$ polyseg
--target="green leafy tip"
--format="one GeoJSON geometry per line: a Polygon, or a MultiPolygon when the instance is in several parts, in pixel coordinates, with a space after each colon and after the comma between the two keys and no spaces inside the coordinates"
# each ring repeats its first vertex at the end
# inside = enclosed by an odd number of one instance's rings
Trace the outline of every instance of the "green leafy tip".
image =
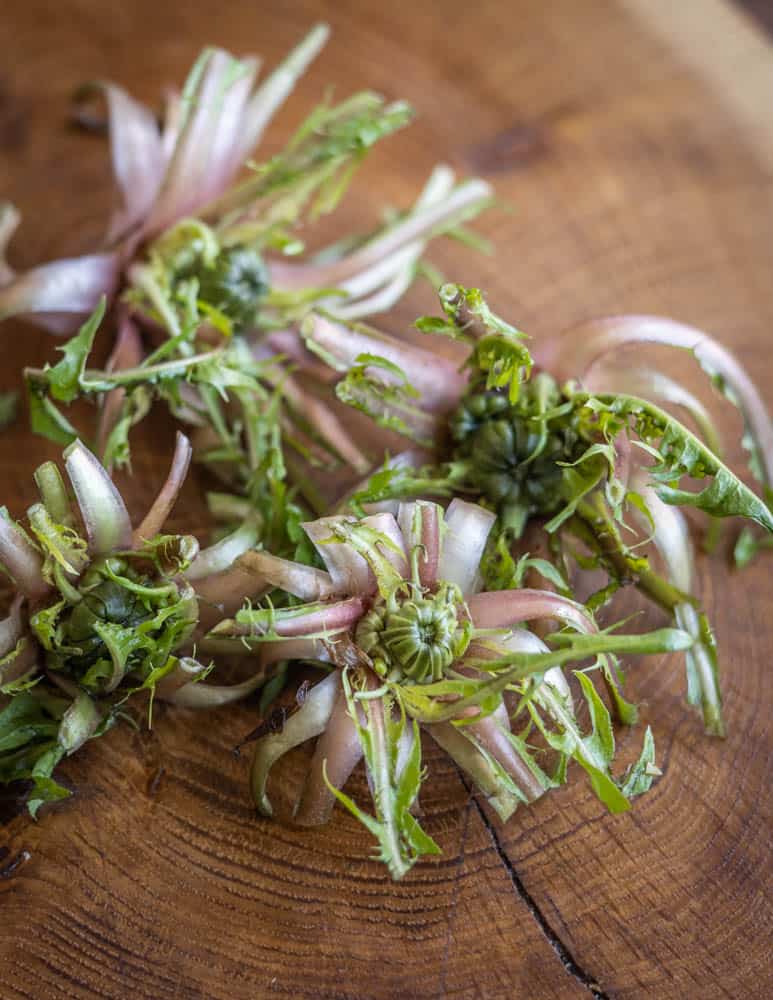
{"type": "Polygon", "coordinates": [[[401,434],[423,447],[428,448],[432,446],[436,421],[417,404],[421,394],[410,384],[406,375],[398,366],[383,358],[368,354],[362,354],[357,357],[354,364],[336,387],[336,395],[343,402],[370,416],[378,425],[401,434]],[[380,371],[393,378],[389,381],[379,376],[380,371]]]}
{"type": "Polygon", "coordinates": [[[342,805],[362,823],[376,839],[378,846],[378,859],[386,863],[394,879],[402,878],[422,855],[439,854],[440,849],[433,839],[423,830],[411,811],[416,802],[422,778],[421,744],[417,722],[410,723],[411,749],[405,764],[399,766],[399,747],[408,723],[403,712],[396,709],[394,697],[390,693],[378,698],[368,698],[360,703],[365,716],[365,725],[360,722],[360,712],[354,696],[349,671],[343,671],[343,684],[350,716],[354,720],[366,765],[372,781],[375,816],[367,814],[352,799],[329,782],[325,771],[324,776],[328,787],[342,805]]]}
{"type": "Polygon", "coordinates": [[[632,421],[633,429],[656,462],[650,469],[657,495],[667,504],[693,506],[715,517],[738,516],[748,517],[773,533],[773,515],[766,503],[755,494],[691,432],[669,414],[648,401],[627,395],[603,394],[595,395],[577,394],[574,398],[597,417],[602,431],[609,442],[632,421]],[[711,483],[699,492],[692,492],[678,487],[683,477],[698,479],[711,478],[711,483]]]}

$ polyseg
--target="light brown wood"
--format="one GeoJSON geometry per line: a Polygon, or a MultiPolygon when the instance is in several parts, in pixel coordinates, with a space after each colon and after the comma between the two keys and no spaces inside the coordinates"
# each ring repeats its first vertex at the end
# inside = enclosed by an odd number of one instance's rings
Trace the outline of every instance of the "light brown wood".
{"type": "MultiPolygon", "coordinates": [[[[500,828],[470,798],[449,762],[427,744],[426,827],[445,850],[395,886],[370,856],[370,838],[340,810],[325,830],[311,833],[255,818],[247,797],[247,759],[230,751],[257,721],[254,704],[200,715],[160,710],[152,736],[119,729],[75,757],[63,771],[78,793],[34,823],[19,815],[2,828],[0,995],[11,998],[471,997],[572,998],[599,993],[614,998],[761,997],[771,995],[769,865],[770,567],[763,560],[739,577],[704,560],[700,584],[721,645],[729,738],[710,742],[684,703],[682,667],[675,659],[632,669],[629,683],[654,731],[664,777],[630,814],[611,819],[579,778],[500,828]]],[[[438,159],[490,178],[514,212],[494,212],[480,224],[499,250],[491,260],[447,244],[431,254],[449,276],[484,288],[496,309],[537,337],[593,314],[617,311],[662,312],[706,328],[738,352],[770,399],[773,381],[769,344],[773,325],[771,169],[759,137],[773,134],[758,75],[736,70],[748,106],[758,99],[759,121],[738,115],[664,21],[656,33],[633,9],[612,0],[397,4],[360,3],[167,4],[110,0],[7,0],[0,21],[0,184],[26,215],[13,255],[18,267],[98,242],[110,200],[106,151],[99,140],[74,133],[65,126],[69,92],[86,77],[112,77],[152,103],[164,85],[179,81],[202,43],[261,53],[270,65],[321,15],[335,28],[330,47],[299,87],[268,141],[273,150],[330,83],[343,95],[365,85],[414,102],[421,120],[374,153],[341,209],[341,228],[374,217],[386,203],[405,203],[438,159]]],[[[0,437],[3,502],[18,513],[33,497],[32,469],[57,449],[33,438],[22,422],[0,437]]],[[[139,432],[134,474],[126,489],[141,512],[163,477],[173,429],[161,414],[139,432]]],[[[5,349],[0,388],[15,385],[18,366],[53,359],[55,342],[18,323],[1,332],[5,349]]],[[[178,527],[195,530],[206,521],[195,476],[173,518],[178,527]]],[[[427,288],[417,288],[386,322],[397,330],[434,305],[427,288]]],[[[307,757],[298,751],[281,772],[286,781],[300,782],[307,757]]],[[[637,737],[623,733],[619,742],[632,754],[637,737]]],[[[692,379],[687,357],[675,370],[692,379]]]]}

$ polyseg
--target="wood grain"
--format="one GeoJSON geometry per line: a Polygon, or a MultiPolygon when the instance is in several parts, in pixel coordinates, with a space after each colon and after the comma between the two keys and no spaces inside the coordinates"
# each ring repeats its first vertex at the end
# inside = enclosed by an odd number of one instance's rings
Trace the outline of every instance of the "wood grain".
{"type": "MultiPolygon", "coordinates": [[[[655,734],[665,776],[628,816],[609,818],[579,779],[501,827],[473,801],[451,765],[427,745],[426,826],[445,851],[396,886],[369,857],[370,841],[353,819],[339,812],[326,830],[313,834],[254,818],[246,792],[247,760],[230,752],[257,719],[254,704],[202,716],[165,710],[151,735],[118,730],[69,762],[65,774],[78,793],[33,824],[20,815],[2,828],[0,995],[10,998],[471,997],[759,998],[770,996],[770,685],[766,678],[773,585],[764,561],[739,577],[704,561],[700,579],[722,652],[729,739],[711,743],[684,704],[682,668],[675,660],[633,670],[629,681],[655,734]]],[[[364,85],[411,100],[421,122],[377,151],[343,206],[343,226],[374,217],[387,202],[406,202],[438,159],[488,176],[515,211],[492,213],[481,226],[499,248],[492,260],[444,245],[431,256],[449,275],[486,289],[494,306],[537,337],[597,312],[644,311],[670,314],[708,329],[737,351],[770,398],[773,383],[769,343],[773,327],[771,162],[762,151],[773,135],[758,74],[735,70],[748,106],[761,108],[756,123],[725,101],[710,62],[691,59],[683,39],[639,20],[633,4],[601,0],[462,4],[340,2],[182,4],[81,0],[6,0],[0,20],[0,183],[27,216],[13,255],[19,267],[97,242],[111,198],[105,149],[66,127],[67,96],[86,77],[114,77],[147,101],[180,77],[206,41],[263,54],[270,65],[320,16],[333,22],[333,42],[290,102],[268,144],[273,149],[331,82],[342,95],[364,85]]],[[[33,498],[31,470],[57,450],[31,437],[23,422],[0,438],[3,501],[18,512],[33,498]]],[[[130,495],[140,511],[160,481],[173,430],[161,413],[140,434],[130,495]]],[[[13,386],[19,365],[52,359],[54,342],[20,324],[6,326],[0,388],[13,386]]],[[[174,516],[178,527],[195,529],[205,522],[195,479],[174,516]]],[[[395,330],[432,306],[431,294],[420,287],[387,320],[395,330]]],[[[288,760],[282,779],[300,781],[306,758],[302,750],[288,760]]],[[[676,371],[688,383],[694,377],[686,357],[676,371]]],[[[621,733],[623,749],[633,753],[635,737],[621,733]]],[[[719,47],[712,62],[727,70],[719,47]]]]}

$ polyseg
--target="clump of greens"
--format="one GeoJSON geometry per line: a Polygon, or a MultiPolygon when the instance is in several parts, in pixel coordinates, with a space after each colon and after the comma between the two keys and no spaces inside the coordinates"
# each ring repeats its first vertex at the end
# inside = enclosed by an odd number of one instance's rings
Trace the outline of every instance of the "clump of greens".
{"type": "MultiPolygon", "coordinates": [[[[194,66],[179,100],[170,107],[161,133],[147,110],[114,85],[87,88],[82,98],[106,97],[114,161],[137,168],[117,176],[126,204],[112,222],[105,253],[44,266],[16,279],[6,267],[0,294],[0,318],[20,310],[50,326],[71,329],[84,314],[89,319],[64,348],[60,364],[27,374],[33,428],[63,445],[80,435],[62,408],[82,397],[98,403],[101,411],[92,444],[107,467],[130,464],[130,429],[146,416],[154,399],[163,401],[175,417],[193,428],[194,453],[221,479],[234,499],[214,498],[214,515],[237,508],[241,497],[276,532],[266,539],[274,548],[285,520],[297,524],[298,510],[286,481],[302,492],[306,511],[321,513],[325,503],[307,469],[338,462],[363,475],[372,465],[322,392],[295,378],[293,369],[303,351],[296,329],[313,306],[348,319],[388,309],[413,281],[428,240],[444,233],[464,236],[463,223],[488,205],[492,194],[484,181],[457,182],[448,167],[437,167],[412,209],[390,215],[374,231],[351,236],[309,255],[300,236],[322,215],[334,211],[357,169],[373,146],[410,123],[411,108],[366,91],[334,104],[329,98],[311,112],[282,150],[265,162],[249,161],[244,179],[237,176],[268,122],[326,39],[326,28],[317,28],[262,85],[254,89],[255,60],[236,60],[221,50],[206,50],[194,66]],[[104,302],[117,329],[116,345],[104,371],[86,367],[104,302]]],[[[11,210],[0,219],[0,229],[6,241],[18,220],[11,210]]]]}
{"type": "Polygon", "coordinates": [[[281,257],[271,262],[267,255],[274,251],[285,257],[297,257],[305,248],[297,233],[300,227],[335,209],[360,162],[375,143],[407,125],[412,111],[403,103],[388,105],[380,95],[364,92],[336,105],[325,103],[312,113],[282,151],[265,164],[251,164],[252,178],[237,184],[201,210],[200,217],[186,216],[152,240],[128,271],[129,300],[142,313],[160,322],[170,336],[175,336],[181,325],[207,322],[225,335],[272,329],[285,329],[297,312],[327,298],[348,298],[346,291],[316,285],[317,268],[313,262],[299,264],[283,263],[281,257]]]}
{"type": "Polygon", "coordinates": [[[161,532],[185,476],[192,451],[187,440],[180,434],[169,477],[143,521],[133,531],[123,499],[99,461],[77,440],[63,452],[70,489],[53,461],[40,466],[34,475],[41,498],[27,510],[26,526],[11,519],[4,507],[0,511],[0,563],[17,591],[8,617],[0,623],[0,782],[31,780],[29,810],[34,816],[41,804],[70,794],[52,778],[57,764],[92,738],[102,735],[126,712],[127,699],[139,693],[191,706],[227,703],[250,692],[264,680],[259,671],[231,688],[201,684],[211,665],[194,657],[203,622],[234,610],[246,595],[261,595],[265,584],[232,564],[255,543],[256,531],[247,524],[239,534],[201,551],[195,537],[161,532]],[[238,576],[236,596],[232,577],[238,576]]]}
{"type": "Polygon", "coordinates": [[[94,445],[106,466],[125,465],[130,461],[129,432],[147,413],[154,400],[160,400],[192,428],[195,453],[230,487],[235,488],[244,499],[241,505],[224,504],[224,498],[215,498],[215,505],[228,506],[228,521],[241,521],[248,511],[267,541],[293,551],[301,510],[287,486],[282,432],[295,441],[292,416],[282,405],[282,386],[285,376],[274,359],[257,360],[242,339],[226,337],[203,345],[198,339],[199,327],[194,321],[175,339],[173,351],[162,347],[132,365],[108,370],[88,369],[87,363],[104,310],[101,305],[76,336],[62,347],[63,358],[53,366],[25,371],[32,427],[38,433],[64,446],[80,437],[64,410],[75,399],[87,399],[100,406],[100,420],[94,445]]]}
{"type": "MultiPolygon", "coordinates": [[[[417,466],[415,461],[388,462],[353,496],[354,509],[400,497],[460,495],[475,498],[497,514],[497,532],[485,570],[491,587],[511,586],[513,562],[508,553],[529,525],[544,528],[561,574],[573,558],[582,569],[605,569],[609,582],[591,598],[590,607],[601,608],[621,585],[632,583],[692,633],[697,645],[687,654],[689,701],[702,707],[707,731],[724,734],[715,643],[708,623],[691,593],[693,560],[690,539],[678,508],[693,507],[715,518],[745,516],[769,534],[773,531],[773,514],[768,500],[773,459],[773,434],[768,414],[753,384],[735,359],[704,334],[668,321],[639,316],[597,321],[576,335],[528,349],[524,335],[492,313],[478,291],[447,284],[439,291],[444,315],[417,321],[424,333],[449,336],[467,346],[465,378],[443,399],[424,390],[429,362],[418,350],[360,327],[356,329],[320,316],[307,319],[304,329],[309,348],[340,369],[351,368],[339,385],[339,397],[349,402],[352,384],[368,381],[368,411],[373,419],[423,445],[436,444],[443,461],[417,466]],[[669,343],[692,351],[745,417],[752,472],[763,478],[766,500],[759,497],[723,463],[715,449],[719,436],[700,402],[659,372],[644,370],[622,377],[624,391],[616,391],[611,363],[623,346],[643,342],[669,343]],[[695,418],[696,434],[660,405],[678,404],[695,418]],[[664,577],[653,569],[645,549],[649,542],[659,553],[667,571],[664,577]],[[412,413],[404,406],[396,420],[395,392],[411,398],[412,413]],[[351,359],[351,339],[363,353],[351,359]]],[[[758,544],[748,532],[739,543],[738,561],[749,558],[758,544]]]]}
{"type": "Polygon", "coordinates": [[[482,593],[479,565],[495,516],[476,505],[453,499],[447,511],[427,501],[401,503],[394,514],[325,517],[304,526],[326,568],[325,572],[264,555],[264,570],[276,588],[271,594],[307,601],[281,612],[272,605],[247,607],[214,628],[212,638],[226,644],[246,644],[268,663],[278,655],[328,664],[330,672],[305,695],[296,712],[258,740],[252,770],[252,794],[261,813],[272,815],[266,787],[271,766],[289,749],[315,736],[318,742],[293,814],[297,824],[314,825],[326,822],[337,799],[365,826],[378,842],[378,856],[398,879],[421,857],[440,852],[415,815],[419,792],[426,775],[422,768],[420,730],[424,730],[455,760],[504,821],[522,804],[528,804],[565,781],[571,760],[584,770],[595,793],[613,813],[628,809],[631,797],[646,792],[657,775],[651,731],[647,730],[640,759],[619,777],[612,774],[615,746],[610,715],[593,681],[617,670],[617,655],[688,650],[694,643],[688,632],[670,628],[640,635],[600,632],[590,612],[570,599],[544,590],[524,588],[482,593]],[[374,809],[369,813],[342,790],[359,759],[365,760],[374,809]],[[582,728],[562,667],[585,660],[592,663],[575,674],[590,715],[590,729],[582,728]],[[566,628],[543,641],[519,625],[541,621],[559,621],[566,628]]]}

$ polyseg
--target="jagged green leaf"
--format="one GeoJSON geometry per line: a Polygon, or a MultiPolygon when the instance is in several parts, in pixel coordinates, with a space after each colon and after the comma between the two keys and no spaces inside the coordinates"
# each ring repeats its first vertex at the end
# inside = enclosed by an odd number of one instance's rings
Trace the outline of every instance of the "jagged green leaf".
{"type": "Polygon", "coordinates": [[[525,586],[526,574],[533,572],[544,578],[559,594],[570,597],[571,593],[567,580],[558,568],[548,560],[532,556],[528,553],[521,554],[517,560],[512,555],[512,540],[508,531],[497,530],[496,524],[490,534],[480,567],[484,582],[484,589],[491,591],[517,589],[525,586]]]}
{"type": "Polygon", "coordinates": [[[358,165],[373,145],[408,124],[413,112],[407,103],[399,101],[388,105],[380,95],[367,91],[356,94],[336,106],[325,101],[308,116],[283,150],[266,163],[250,165],[254,175],[226,194],[216,205],[220,215],[219,233],[230,243],[259,243],[264,246],[292,245],[291,229],[306,215],[311,220],[334,209],[348,186],[358,165]]]}
{"type": "Polygon", "coordinates": [[[78,430],[69,422],[48,395],[41,395],[38,386],[34,386],[28,379],[28,400],[31,428],[33,432],[58,444],[69,445],[78,438],[78,430]]]}
{"type": "Polygon", "coordinates": [[[352,686],[349,669],[343,672],[343,684],[350,715],[355,723],[372,785],[375,816],[369,815],[344,793],[330,784],[325,773],[325,780],[335,796],[369,831],[377,840],[380,859],[387,864],[394,879],[399,879],[414,865],[420,855],[441,853],[439,847],[421,827],[410,811],[417,798],[422,778],[420,742],[417,723],[413,723],[413,740],[410,754],[402,773],[398,773],[398,749],[406,724],[405,714],[393,694],[387,693],[382,697],[365,699],[359,703],[365,715],[365,725],[360,722],[360,713],[352,686]]]}
{"type": "Polygon", "coordinates": [[[76,576],[82,572],[89,560],[86,541],[70,526],[55,523],[43,502],[31,506],[28,510],[28,519],[33,532],[44,554],[43,575],[50,583],[54,583],[54,566],[58,565],[65,573],[76,576]]]}
{"type": "Polygon", "coordinates": [[[645,733],[641,755],[635,763],[628,768],[622,780],[620,787],[621,792],[629,799],[647,792],[650,788],[654,779],[662,774],[660,770],[655,763],[655,747],[653,735],[650,726],[647,726],[645,733]]]}
{"type": "Polygon", "coordinates": [[[53,779],[52,774],[65,752],[61,746],[57,745],[50,748],[40,755],[31,769],[29,775],[33,782],[33,789],[27,802],[28,811],[33,818],[37,817],[40,806],[48,802],[58,801],[71,796],[70,790],[61,785],[53,779]]]}
{"type": "Polygon", "coordinates": [[[356,491],[349,499],[349,503],[354,511],[361,514],[365,504],[374,503],[388,499],[422,497],[452,497],[464,481],[469,471],[467,465],[462,463],[450,463],[437,468],[429,466],[419,469],[391,464],[388,459],[384,465],[371,475],[367,483],[356,491]]]}
{"type": "Polygon", "coordinates": [[[598,419],[601,429],[610,442],[625,427],[632,423],[633,429],[657,460],[651,471],[655,490],[660,499],[669,504],[693,506],[716,517],[741,516],[750,518],[773,533],[773,515],[765,502],[755,494],[690,431],[669,414],[648,401],[627,395],[603,394],[595,395],[577,394],[574,398],[598,419]],[[710,484],[698,492],[680,489],[678,483],[685,477],[699,479],[710,478],[710,484]]]}
{"type": "MultiPolygon", "coordinates": [[[[550,746],[561,753],[567,759],[574,759],[586,772],[594,792],[613,814],[630,808],[628,800],[618,787],[609,772],[611,727],[608,713],[600,700],[592,684],[588,681],[593,693],[589,704],[594,728],[589,736],[584,736],[569,704],[549,685],[543,684],[539,690],[539,702],[557,729],[548,726],[534,702],[530,703],[529,708],[533,720],[550,746]]],[[[561,759],[561,773],[554,779],[560,782],[565,776],[566,759],[561,759]]],[[[583,684],[583,694],[588,697],[587,687],[583,684]]],[[[612,740],[611,749],[614,753],[614,744],[612,740]]]]}
{"type": "Polygon", "coordinates": [[[736,567],[740,569],[745,567],[751,563],[759,553],[765,549],[773,548],[773,539],[770,535],[760,538],[750,528],[745,527],[739,534],[734,547],[733,556],[736,567]]]}
{"type": "Polygon", "coordinates": [[[95,336],[105,314],[106,302],[104,296],[91,315],[79,330],[78,334],[57,350],[62,351],[63,357],[55,366],[47,366],[44,370],[44,375],[53,398],[61,402],[69,403],[78,397],[81,387],[81,380],[87,359],[92,349],[95,336]]]}
{"type": "Polygon", "coordinates": [[[381,426],[401,434],[423,447],[430,448],[433,442],[436,420],[416,404],[419,394],[408,381],[407,376],[399,367],[386,359],[369,354],[359,355],[354,364],[336,386],[336,395],[343,402],[363,412],[381,426]],[[396,377],[397,381],[386,381],[378,376],[379,369],[396,377]]]}
{"type": "Polygon", "coordinates": [[[43,802],[59,799],[70,794],[68,790],[61,787],[51,778],[52,772],[66,751],[57,740],[61,722],[69,703],[63,698],[38,696],[37,691],[29,690],[14,694],[0,711],[0,783],[32,779],[34,786],[28,804],[29,811],[34,817],[43,802]]]}
{"type": "Polygon", "coordinates": [[[614,757],[615,748],[614,737],[609,713],[589,676],[576,670],[575,675],[580,683],[582,692],[589,709],[592,728],[591,734],[584,739],[585,746],[590,755],[596,760],[601,769],[608,768],[614,757]]]}

